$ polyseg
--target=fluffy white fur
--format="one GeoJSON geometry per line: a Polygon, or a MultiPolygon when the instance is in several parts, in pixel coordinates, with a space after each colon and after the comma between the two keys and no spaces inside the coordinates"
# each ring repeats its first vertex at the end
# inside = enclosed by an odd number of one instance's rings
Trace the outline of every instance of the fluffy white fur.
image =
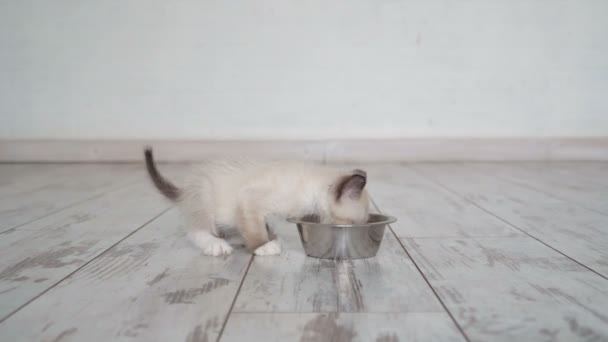
{"type": "MultiPolygon", "coordinates": [[[[357,223],[366,221],[369,213],[369,202],[367,193],[364,188],[366,180],[365,172],[357,170],[349,170],[302,162],[258,162],[241,160],[211,162],[195,170],[182,188],[172,188],[180,193],[174,198],[189,221],[191,228],[190,236],[197,246],[201,248],[204,254],[216,256],[232,253],[232,247],[220,236],[218,227],[237,227],[247,247],[257,255],[280,255],[281,247],[277,239],[272,241],[266,226],[266,218],[270,215],[286,218],[316,215],[322,222],[345,223],[357,223]]],[[[173,186],[153,168],[151,175],[154,181],[153,171],[162,180],[154,182],[164,194],[162,186],[173,186]]]]}

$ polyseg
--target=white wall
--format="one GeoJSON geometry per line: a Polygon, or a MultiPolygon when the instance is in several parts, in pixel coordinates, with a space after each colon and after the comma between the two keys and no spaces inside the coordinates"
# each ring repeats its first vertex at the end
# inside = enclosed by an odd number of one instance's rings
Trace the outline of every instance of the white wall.
{"type": "Polygon", "coordinates": [[[608,136],[608,0],[442,0],[239,1],[61,0],[5,0],[0,3],[0,138],[137,138],[156,139],[241,138],[333,138],[431,136],[608,136]]]}

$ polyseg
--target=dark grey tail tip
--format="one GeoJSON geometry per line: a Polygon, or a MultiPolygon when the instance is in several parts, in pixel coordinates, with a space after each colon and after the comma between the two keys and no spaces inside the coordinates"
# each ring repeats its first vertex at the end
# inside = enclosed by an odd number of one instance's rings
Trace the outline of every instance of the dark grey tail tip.
{"type": "Polygon", "coordinates": [[[146,146],[144,149],[144,154],[146,163],[149,164],[153,164],[154,162],[153,152],[151,147],[150,146],[146,146]]]}

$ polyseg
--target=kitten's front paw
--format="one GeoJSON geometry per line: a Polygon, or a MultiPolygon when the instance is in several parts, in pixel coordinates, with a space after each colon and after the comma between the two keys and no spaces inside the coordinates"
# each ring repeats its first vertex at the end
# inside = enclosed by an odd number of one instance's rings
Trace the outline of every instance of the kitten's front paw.
{"type": "Polygon", "coordinates": [[[202,249],[204,254],[210,256],[215,256],[228,255],[232,253],[233,249],[226,241],[220,239],[216,239],[218,240],[208,242],[202,249]]]}
{"type": "Polygon", "coordinates": [[[254,252],[255,255],[262,256],[266,256],[279,255],[281,252],[281,246],[277,239],[270,241],[263,245],[257,248],[254,252]]]}

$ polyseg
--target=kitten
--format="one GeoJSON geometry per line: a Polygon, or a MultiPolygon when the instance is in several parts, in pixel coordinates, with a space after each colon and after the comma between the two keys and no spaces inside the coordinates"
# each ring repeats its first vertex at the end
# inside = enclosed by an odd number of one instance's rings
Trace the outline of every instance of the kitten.
{"type": "Polygon", "coordinates": [[[316,215],[323,223],[363,223],[367,221],[369,213],[369,201],[366,189],[366,172],[359,170],[346,171],[331,167],[300,162],[280,162],[222,161],[209,163],[193,174],[186,186],[178,188],[160,174],[155,165],[151,148],[146,148],[145,155],[147,170],[154,184],[163,195],[176,202],[190,222],[191,228],[190,236],[197,246],[201,248],[204,254],[215,256],[232,253],[232,247],[223,239],[219,237],[218,227],[237,227],[247,247],[257,255],[280,255],[281,247],[276,239],[272,240],[266,226],[266,218],[270,215],[286,218],[299,218],[309,215],[316,215]]]}

